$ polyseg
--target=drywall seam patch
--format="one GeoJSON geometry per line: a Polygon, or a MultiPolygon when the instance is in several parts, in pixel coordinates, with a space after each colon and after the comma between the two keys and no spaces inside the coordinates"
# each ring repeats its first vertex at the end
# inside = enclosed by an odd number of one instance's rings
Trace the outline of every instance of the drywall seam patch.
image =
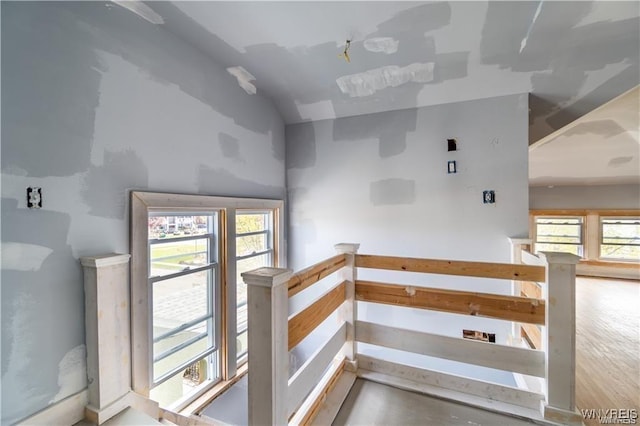
{"type": "Polygon", "coordinates": [[[59,364],[58,380],[58,384],[60,388],[58,392],[49,403],[51,404],[59,401],[81,390],[87,386],[86,359],[86,349],[84,343],[75,347],[64,355],[59,364]]]}
{"type": "Polygon", "coordinates": [[[257,90],[255,86],[250,82],[256,80],[254,76],[241,66],[227,68],[227,71],[236,78],[240,87],[244,89],[247,93],[252,95],[256,94],[257,90]]]}
{"type": "Polygon", "coordinates": [[[44,261],[53,251],[51,248],[38,245],[14,242],[2,242],[0,250],[2,254],[2,270],[27,271],[38,271],[41,267],[44,261]]]}
{"type": "Polygon", "coordinates": [[[159,14],[154,11],[148,6],[141,1],[136,1],[128,0],[124,1],[120,0],[112,0],[113,3],[118,5],[134,13],[149,22],[155,24],[164,24],[164,19],[159,14]]]}
{"type": "Polygon", "coordinates": [[[414,63],[404,67],[394,66],[386,66],[370,70],[360,73],[339,77],[336,81],[341,91],[351,97],[362,97],[371,95],[380,90],[390,87],[396,87],[410,82],[425,83],[432,81],[434,78],[434,62],[426,63],[414,63]]]}
{"type": "Polygon", "coordinates": [[[391,54],[396,53],[398,49],[399,41],[396,40],[390,37],[378,37],[365,40],[363,44],[364,48],[368,51],[376,53],[380,53],[391,54]]]}

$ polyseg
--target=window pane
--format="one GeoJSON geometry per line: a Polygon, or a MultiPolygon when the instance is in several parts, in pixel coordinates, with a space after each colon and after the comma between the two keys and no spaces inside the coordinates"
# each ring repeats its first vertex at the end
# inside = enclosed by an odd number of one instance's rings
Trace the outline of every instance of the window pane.
{"type": "Polygon", "coordinates": [[[240,358],[246,354],[248,353],[248,333],[245,329],[245,331],[239,334],[237,338],[237,357],[240,358]]]}
{"type": "Polygon", "coordinates": [[[212,315],[211,283],[214,282],[214,270],[207,270],[152,283],[153,301],[153,337],[155,338],[175,328],[208,314],[212,315]]]}
{"type": "Polygon", "coordinates": [[[258,213],[246,213],[238,212],[236,219],[236,233],[239,234],[264,230],[270,228],[270,218],[271,214],[270,212],[258,213]]]}
{"type": "Polygon", "coordinates": [[[179,366],[190,361],[194,363],[203,352],[214,347],[212,336],[210,332],[212,320],[206,320],[186,330],[184,330],[158,342],[153,344],[154,357],[163,356],[163,358],[153,362],[153,376],[155,380],[179,366]],[[163,355],[172,350],[176,351],[166,356],[163,355]]]}
{"type": "Polygon", "coordinates": [[[553,244],[544,244],[536,243],[535,246],[536,253],[541,251],[554,252],[563,252],[572,253],[579,256],[582,256],[582,247],[578,245],[553,244]]]}
{"type": "Polygon", "coordinates": [[[640,261],[640,218],[603,218],[601,222],[602,224],[602,237],[600,251],[600,255],[602,258],[622,260],[631,260],[640,261]]]}
{"type": "Polygon", "coordinates": [[[237,237],[236,242],[236,250],[238,257],[260,252],[264,251],[270,248],[268,245],[268,235],[265,233],[254,235],[250,235],[237,237]]]}
{"type": "Polygon", "coordinates": [[[567,252],[582,256],[583,252],[582,239],[582,227],[583,221],[581,217],[536,217],[536,236],[535,251],[567,252]]]}
{"type": "Polygon", "coordinates": [[[208,381],[217,379],[216,367],[215,369],[217,353],[214,353],[198,360],[166,381],[157,386],[150,391],[150,398],[159,402],[161,407],[166,407],[172,404],[186,396],[195,392],[202,386],[206,386],[208,381]]]}
{"type": "Polygon", "coordinates": [[[200,267],[209,264],[209,253],[208,251],[209,239],[205,238],[198,238],[193,240],[181,241],[170,241],[158,243],[150,245],[150,277],[162,276],[193,268],[200,267]]]}
{"type": "Polygon", "coordinates": [[[168,239],[201,234],[211,233],[213,228],[213,215],[173,214],[164,213],[160,214],[154,213],[149,215],[148,222],[149,230],[148,232],[150,240],[159,239],[168,239]]]}

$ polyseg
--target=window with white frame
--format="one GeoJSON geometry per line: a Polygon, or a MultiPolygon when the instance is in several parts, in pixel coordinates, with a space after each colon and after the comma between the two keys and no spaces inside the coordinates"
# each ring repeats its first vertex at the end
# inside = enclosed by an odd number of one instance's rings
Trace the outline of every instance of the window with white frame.
{"type": "Polygon", "coordinates": [[[535,219],[535,252],[545,251],[558,252],[566,252],[575,254],[579,256],[583,256],[584,249],[583,242],[583,217],[569,216],[571,217],[547,216],[537,216],[535,219]]]}
{"type": "Polygon", "coordinates": [[[241,277],[242,273],[262,267],[275,265],[273,227],[273,213],[269,210],[260,211],[242,210],[236,210],[236,262],[237,304],[237,361],[239,366],[247,361],[248,347],[247,320],[247,291],[246,286],[241,277]]]}
{"type": "Polygon", "coordinates": [[[640,261],[640,217],[600,217],[600,258],[607,260],[640,261]]]}
{"type": "Polygon", "coordinates": [[[165,406],[170,406],[202,386],[219,379],[220,306],[219,301],[220,287],[218,253],[218,213],[162,211],[148,214],[148,252],[149,264],[148,281],[151,294],[152,342],[152,377],[150,397],[165,406]]]}
{"type": "Polygon", "coordinates": [[[238,371],[246,371],[247,346],[246,289],[240,277],[241,273],[262,266],[282,266],[278,255],[285,245],[278,233],[282,228],[282,201],[193,195],[152,193],[133,191],[131,197],[131,251],[132,255],[131,288],[132,305],[131,314],[132,380],[133,390],[159,402],[163,408],[178,411],[212,388],[218,381],[233,382],[238,376],[238,371]]]}

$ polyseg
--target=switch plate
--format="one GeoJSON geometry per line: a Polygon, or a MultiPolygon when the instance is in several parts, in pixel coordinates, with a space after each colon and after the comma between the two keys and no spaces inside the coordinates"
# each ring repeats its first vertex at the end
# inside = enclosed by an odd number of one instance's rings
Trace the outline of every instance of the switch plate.
{"type": "Polygon", "coordinates": [[[27,187],[27,207],[31,209],[38,209],[42,208],[42,193],[40,187],[27,187]]]}
{"type": "Polygon", "coordinates": [[[491,204],[495,203],[495,191],[493,190],[487,190],[483,191],[483,203],[486,204],[491,204]]]}

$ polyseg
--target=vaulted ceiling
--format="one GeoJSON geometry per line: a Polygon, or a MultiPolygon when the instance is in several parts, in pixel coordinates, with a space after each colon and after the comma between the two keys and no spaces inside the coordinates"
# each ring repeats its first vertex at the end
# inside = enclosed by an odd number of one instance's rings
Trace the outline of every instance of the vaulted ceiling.
{"type": "Polygon", "coordinates": [[[397,2],[146,2],[162,19],[165,27],[195,45],[231,71],[249,94],[254,90],[271,99],[287,123],[339,117],[518,93],[530,92],[530,142],[536,141],[637,85],[640,80],[639,60],[640,42],[640,3],[631,1],[546,1],[397,2]],[[342,55],[346,39],[351,40],[348,63],[342,55]]]}

